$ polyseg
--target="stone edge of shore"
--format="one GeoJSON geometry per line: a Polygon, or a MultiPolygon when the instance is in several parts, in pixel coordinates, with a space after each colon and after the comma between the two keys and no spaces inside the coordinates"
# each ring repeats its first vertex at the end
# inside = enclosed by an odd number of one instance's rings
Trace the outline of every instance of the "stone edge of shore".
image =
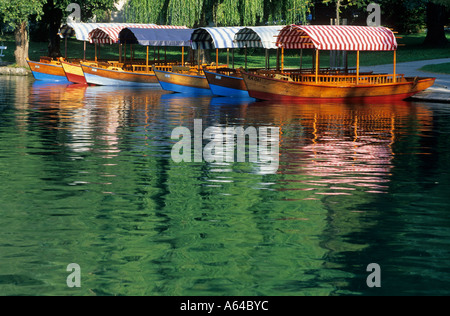
{"type": "Polygon", "coordinates": [[[31,75],[31,70],[30,70],[26,68],[16,67],[0,66],[0,75],[9,75],[22,76],[26,76],[31,75]]]}

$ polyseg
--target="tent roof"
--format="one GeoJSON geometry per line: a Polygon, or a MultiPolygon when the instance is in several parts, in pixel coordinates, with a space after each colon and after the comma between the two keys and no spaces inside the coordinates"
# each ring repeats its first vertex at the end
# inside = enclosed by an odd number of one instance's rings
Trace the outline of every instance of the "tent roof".
{"type": "Polygon", "coordinates": [[[276,25],[274,26],[260,26],[246,27],[238,31],[235,36],[235,42],[239,48],[248,47],[261,47],[267,49],[276,49],[276,37],[282,29],[283,29],[284,25],[276,25]]]}
{"type": "Polygon", "coordinates": [[[120,24],[122,25],[105,26],[96,28],[89,32],[89,40],[91,43],[112,44],[119,42],[119,34],[121,30],[127,27],[146,29],[186,29],[185,26],[158,25],[154,24],[120,24]]]}
{"type": "Polygon", "coordinates": [[[237,48],[237,46],[234,42],[234,37],[237,32],[244,27],[202,27],[194,30],[191,37],[192,44],[191,45],[193,49],[197,49],[230,48],[237,48]]]}
{"type": "Polygon", "coordinates": [[[369,51],[391,51],[397,49],[397,43],[393,32],[387,28],[383,27],[352,26],[316,25],[289,25],[282,29],[277,38],[277,45],[288,49],[315,48],[321,50],[369,51]]]}
{"type": "Polygon", "coordinates": [[[60,37],[63,38],[72,36],[76,36],[77,40],[84,41],[88,41],[89,37],[88,35],[90,31],[99,27],[103,27],[117,25],[126,25],[122,23],[69,23],[64,25],[60,28],[59,33],[60,37]]]}
{"type": "Polygon", "coordinates": [[[131,27],[122,29],[119,34],[119,41],[122,43],[127,42],[127,43],[144,45],[145,46],[190,46],[191,42],[190,40],[193,29],[189,29],[185,28],[181,29],[154,29],[132,28],[131,27]]]}

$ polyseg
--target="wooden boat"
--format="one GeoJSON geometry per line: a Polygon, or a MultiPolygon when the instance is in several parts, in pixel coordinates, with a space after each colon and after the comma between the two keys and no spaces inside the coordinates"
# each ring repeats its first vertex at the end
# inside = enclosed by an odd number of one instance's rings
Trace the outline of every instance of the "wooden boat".
{"type": "Polygon", "coordinates": [[[116,64],[102,63],[98,63],[98,65],[94,65],[90,63],[81,63],[82,70],[88,84],[99,85],[112,85],[121,86],[125,85],[129,86],[150,85],[157,85],[158,81],[153,71],[138,71],[143,66],[135,65],[130,65],[131,71],[126,66],[123,68],[116,64]]]}
{"type": "Polygon", "coordinates": [[[379,100],[402,100],[411,96],[432,86],[436,78],[406,77],[402,74],[394,75],[366,75],[362,76],[352,75],[329,75],[323,74],[319,75],[316,82],[316,75],[263,73],[257,74],[243,73],[242,75],[248,90],[250,96],[257,99],[283,101],[311,101],[315,100],[326,101],[338,101],[349,100],[356,101],[379,100]]]}
{"type": "Polygon", "coordinates": [[[204,73],[208,82],[210,88],[213,95],[222,96],[249,97],[249,95],[243,79],[241,73],[240,69],[224,68],[220,68],[216,70],[204,70],[204,73]]]}
{"type": "MultiPolygon", "coordinates": [[[[246,27],[239,30],[235,35],[233,44],[239,48],[244,49],[245,55],[245,69],[247,69],[247,48],[261,48],[265,50],[266,54],[265,69],[270,68],[269,55],[269,50],[277,49],[274,40],[283,26],[278,25],[274,26],[258,26],[246,27]]],[[[249,97],[249,95],[241,74],[242,69],[226,68],[220,68],[222,69],[204,71],[208,81],[211,90],[214,95],[222,96],[249,97]]],[[[253,73],[256,69],[254,70],[249,71],[253,73]]]]}
{"type": "MultiPolygon", "coordinates": [[[[176,46],[181,46],[184,53],[184,47],[190,44],[189,40],[192,30],[185,27],[173,26],[155,26],[151,27],[141,28],[136,27],[95,29],[90,32],[91,39],[100,43],[106,39],[111,43],[123,43],[124,47],[124,56],[122,60],[122,46],[119,47],[119,61],[95,64],[89,63],[82,63],[81,66],[88,84],[99,85],[126,86],[159,85],[154,69],[168,71],[172,69],[172,66],[179,64],[179,62],[166,59],[166,54],[164,54],[164,61],[159,59],[159,47],[176,46]],[[141,60],[137,60],[133,58],[132,47],[133,43],[146,47],[146,58],[141,60]],[[149,46],[158,46],[158,58],[154,55],[153,61],[149,60],[149,46]],[[127,42],[130,46],[130,59],[127,59],[125,52],[127,42]],[[106,31],[109,35],[105,37],[106,31]]],[[[184,54],[182,55],[182,64],[184,61],[184,54]]]]}
{"type": "Polygon", "coordinates": [[[227,65],[219,65],[218,54],[218,50],[222,48],[237,48],[233,40],[235,35],[243,27],[205,27],[196,29],[192,33],[190,40],[192,49],[197,51],[197,60],[196,65],[192,64],[189,66],[174,67],[172,71],[163,71],[155,70],[156,75],[162,88],[169,91],[185,93],[206,94],[212,94],[208,81],[204,72],[213,69],[227,68],[227,65]],[[200,49],[214,49],[216,50],[216,60],[215,64],[207,65],[202,65],[199,53],[200,49]]]}
{"type": "Polygon", "coordinates": [[[171,71],[167,71],[159,70],[155,69],[154,72],[156,76],[159,83],[164,90],[182,93],[204,94],[209,95],[212,94],[207,80],[202,70],[198,70],[196,67],[180,66],[174,66],[171,71]]]}
{"type": "Polygon", "coordinates": [[[75,84],[87,84],[80,62],[76,62],[60,61],[67,79],[69,81],[75,84]]]}
{"type": "Polygon", "coordinates": [[[257,74],[243,73],[243,78],[250,96],[254,98],[265,100],[294,101],[332,101],[353,100],[357,101],[376,100],[401,100],[409,97],[432,86],[436,78],[408,77],[396,73],[396,53],[397,45],[396,38],[391,30],[383,27],[345,26],[297,25],[291,25],[283,28],[277,38],[277,44],[283,49],[315,48],[314,70],[309,72],[297,71],[284,72],[283,60],[280,72],[268,71],[261,71],[257,74]],[[360,51],[394,51],[393,74],[360,73],[359,69],[360,51]],[[319,54],[320,50],[330,50],[355,51],[357,59],[356,72],[352,73],[345,69],[334,69],[321,70],[319,54]]]}
{"type": "Polygon", "coordinates": [[[60,61],[55,60],[49,57],[41,57],[39,62],[33,61],[27,59],[27,62],[35,79],[45,81],[65,83],[70,83],[67,79],[63,68],[60,61]]]}

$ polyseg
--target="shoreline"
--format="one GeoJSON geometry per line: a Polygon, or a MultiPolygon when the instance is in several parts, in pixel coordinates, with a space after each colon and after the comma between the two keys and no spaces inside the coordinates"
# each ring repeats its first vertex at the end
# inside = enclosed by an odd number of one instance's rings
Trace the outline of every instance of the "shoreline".
{"type": "Polygon", "coordinates": [[[32,75],[31,70],[26,68],[20,67],[14,67],[4,66],[0,66],[0,75],[5,75],[24,76],[28,76],[32,75]]]}

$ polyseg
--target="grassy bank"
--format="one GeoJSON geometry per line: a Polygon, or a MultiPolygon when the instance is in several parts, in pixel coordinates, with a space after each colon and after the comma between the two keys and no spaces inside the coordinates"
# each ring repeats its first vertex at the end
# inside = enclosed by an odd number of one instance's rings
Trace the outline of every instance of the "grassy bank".
{"type": "MultiPolygon", "coordinates": [[[[421,46],[426,34],[416,34],[414,35],[407,35],[398,40],[399,44],[406,44],[399,47],[397,53],[397,62],[403,62],[432,59],[445,58],[450,58],[450,45],[443,48],[428,48],[421,46]]],[[[368,66],[386,64],[390,64],[394,61],[392,52],[362,52],[360,58],[361,66],[368,66]]],[[[265,54],[263,49],[248,49],[248,67],[263,67],[265,64],[265,54]]],[[[74,39],[67,40],[67,58],[83,58],[83,43],[74,39]]],[[[30,59],[39,61],[39,57],[47,54],[47,42],[30,42],[29,53],[30,59]]],[[[103,59],[118,60],[118,45],[102,45],[98,50],[98,56],[103,59]]],[[[15,45],[12,36],[8,36],[0,39],[0,43],[2,43],[9,48],[4,53],[3,61],[14,63],[14,49],[15,45]]],[[[300,64],[300,50],[286,50],[285,61],[285,67],[299,68],[300,64]]],[[[172,60],[181,60],[181,48],[161,48],[159,53],[160,59],[165,57],[172,60]]],[[[245,62],[243,49],[239,49],[235,51],[234,63],[236,67],[244,66],[245,62]]],[[[312,67],[312,50],[303,50],[302,67],[312,67]]],[[[145,58],[146,54],[145,46],[134,45],[135,54],[135,58],[145,58]]],[[[322,52],[320,60],[323,67],[329,66],[329,52],[322,52]]],[[[350,52],[348,56],[348,66],[353,68],[356,64],[356,53],[350,52]]],[[[95,55],[94,45],[87,43],[87,49],[86,56],[93,59],[95,55]]],[[[223,64],[227,63],[227,51],[222,49],[219,53],[219,62],[223,64]]],[[[270,63],[272,67],[275,65],[276,57],[276,51],[270,51],[270,63]]],[[[158,56],[157,50],[150,48],[150,59],[153,59],[154,54],[158,56]]],[[[61,42],[61,52],[64,56],[65,51],[63,39],[61,42]]],[[[211,50],[211,60],[215,62],[215,51],[211,50]]],[[[231,51],[228,56],[231,65],[232,57],[231,51]]],[[[450,33],[447,36],[450,41],[450,33]]],[[[129,46],[127,52],[129,57],[129,46]]]]}
{"type": "Polygon", "coordinates": [[[450,74],[450,63],[443,63],[441,64],[426,65],[420,69],[421,70],[433,73],[446,74],[450,74]]]}

